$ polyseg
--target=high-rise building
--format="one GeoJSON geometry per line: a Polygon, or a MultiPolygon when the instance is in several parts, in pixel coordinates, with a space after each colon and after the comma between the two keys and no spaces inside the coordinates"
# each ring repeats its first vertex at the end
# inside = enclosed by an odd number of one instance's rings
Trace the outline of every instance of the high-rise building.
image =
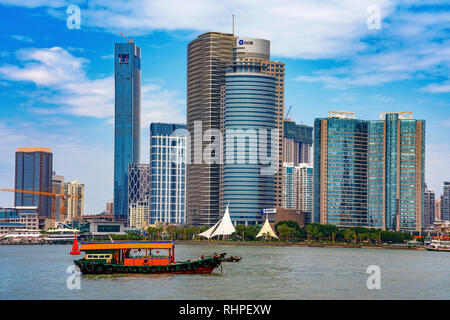
{"type": "Polygon", "coordinates": [[[442,195],[440,195],[435,201],[435,221],[440,220],[438,221],[442,220],[441,217],[441,211],[442,195]]]}
{"type": "Polygon", "coordinates": [[[68,221],[79,220],[83,217],[84,213],[84,200],[85,188],[84,184],[79,184],[77,180],[69,182],[64,183],[64,190],[66,195],[73,196],[79,196],[77,197],[69,197],[65,199],[65,210],[66,208],[65,216],[65,220],[68,221]]]}
{"type": "Polygon", "coordinates": [[[277,61],[269,61],[269,56],[267,59],[260,62],[261,66],[261,73],[271,75],[275,77],[276,105],[276,112],[275,125],[278,143],[278,169],[274,176],[275,190],[275,199],[274,207],[282,207],[283,197],[282,171],[283,165],[283,151],[284,111],[284,87],[285,65],[284,63],[277,61]]]}
{"type": "MultiPolygon", "coordinates": [[[[229,204],[230,215],[233,223],[247,225],[263,223],[262,210],[276,207],[276,179],[279,172],[279,138],[277,134],[279,99],[277,77],[267,72],[262,72],[263,68],[261,61],[256,57],[246,58],[242,55],[239,59],[235,59],[226,74],[226,83],[222,90],[221,111],[221,127],[224,137],[224,163],[221,167],[220,192],[221,212],[229,204]],[[262,156],[270,154],[270,161],[264,164],[262,156]]],[[[264,56],[263,48],[268,49],[267,40],[246,38],[243,44],[248,43],[254,46],[258,56],[264,56]]],[[[237,47],[241,41],[239,37],[237,41],[237,47]]],[[[267,51],[265,58],[269,58],[269,52],[267,51]]],[[[250,47],[247,52],[254,52],[250,47]]]]}
{"type": "Polygon", "coordinates": [[[299,209],[302,213],[305,213],[306,223],[310,223],[311,221],[313,210],[313,197],[314,193],[313,176],[313,168],[312,164],[306,163],[300,163],[298,167],[299,167],[299,209]]]}
{"type": "Polygon", "coordinates": [[[283,208],[290,209],[295,209],[305,214],[308,223],[311,222],[311,217],[313,209],[313,165],[306,163],[300,163],[297,167],[292,163],[283,163],[283,208]]]}
{"type": "Polygon", "coordinates": [[[185,210],[186,160],[186,125],[180,124],[152,123],[150,126],[150,196],[149,200],[150,210],[149,216],[150,224],[155,224],[155,222],[161,222],[183,224],[186,222],[185,210]]]}
{"type": "Polygon", "coordinates": [[[445,180],[443,187],[443,192],[441,198],[441,220],[450,220],[450,182],[446,181],[445,180]]]}
{"type": "Polygon", "coordinates": [[[282,207],[288,209],[297,209],[299,206],[299,201],[298,197],[299,195],[299,191],[298,168],[292,163],[283,163],[283,202],[282,207]]]}
{"type": "MultiPolygon", "coordinates": [[[[52,187],[53,193],[61,194],[64,190],[64,176],[56,175],[55,171],[54,173],[53,171],[52,178],[52,187]]],[[[57,221],[61,221],[61,211],[63,200],[62,198],[58,197],[57,197],[53,199],[54,203],[55,213],[55,217],[57,221]]]]}
{"type": "Polygon", "coordinates": [[[339,112],[330,112],[328,118],[315,119],[314,133],[314,222],[332,224],[343,227],[359,226],[401,231],[421,231],[423,226],[424,208],[424,188],[425,120],[413,120],[411,112],[380,114],[380,120],[369,121],[355,119],[353,113],[339,112]]]}
{"type": "Polygon", "coordinates": [[[283,142],[283,162],[292,163],[297,166],[301,163],[311,163],[311,149],[313,140],[312,137],[313,128],[309,126],[301,124],[297,124],[293,121],[289,119],[284,119],[283,142]]]}
{"type": "Polygon", "coordinates": [[[132,42],[130,43],[115,43],[115,132],[114,155],[114,215],[118,218],[123,220],[127,218],[128,208],[128,169],[130,163],[140,163],[140,116],[141,100],[140,96],[141,86],[141,55],[140,48],[132,42]]]}
{"type": "MultiPolygon", "coordinates": [[[[52,193],[52,154],[50,149],[46,148],[18,148],[15,157],[15,189],[41,192],[52,193]]],[[[38,194],[20,193],[16,192],[15,195],[15,199],[14,204],[16,207],[21,206],[38,206],[38,213],[40,218],[52,218],[52,197],[38,194]]]]}
{"type": "Polygon", "coordinates": [[[129,163],[128,180],[128,200],[129,208],[134,203],[147,200],[149,199],[150,187],[150,164],[143,164],[129,163]]]}
{"type": "Polygon", "coordinates": [[[433,225],[433,224],[435,220],[435,194],[433,190],[427,188],[426,184],[425,183],[424,204],[424,222],[423,229],[425,229],[433,225]]]}
{"type": "Polygon", "coordinates": [[[219,164],[203,161],[204,156],[208,158],[212,155],[202,154],[206,147],[214,141],[212,137],[203,136],[207,130],[219,129],[220,107],[220,93],[221,87],[225,82],[225,71],[232,59],[233,51],[234,35],[214,32],[210,32],[200,35],[188,44],[187,55],[187,129],[191,136],[192,142],[187,153],[186,190],[186,217],[188,225],[211,225],[217,222],[219,217],[219,164]]]}

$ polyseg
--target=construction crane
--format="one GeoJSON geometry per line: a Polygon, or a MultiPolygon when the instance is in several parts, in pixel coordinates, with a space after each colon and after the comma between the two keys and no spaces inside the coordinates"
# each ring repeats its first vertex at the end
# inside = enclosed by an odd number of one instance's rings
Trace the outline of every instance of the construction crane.
{"type": "Polygon", "coordinates": [[[291,104],[290,106],[287,113],[285,117],[285,121],[287,119],[293,106],[291,104]]]}
{"type": "Polygon", "coordinates": [[[57,198],[61,198],[61,213],[60,220],[64,222],[64,215],[66,210],[65,207],[64,200],[71,198],[77,198],[81,199],[82,198],[81,194],[80,196],[76,195],[67,195],[64,193],[64,189],[65,188],[61,187],[61,192],[60,194],[56,193],[55,188],[53,188],[53,192],[52,193],[46,192],[42,192],[26,190],[10,189],[0,189],[0,191],[12,192],[16,193],[31,194],[39,195],[50,196],[53,198],[52,205],[52,214],[51,218],[52,222],[52,225],[55,226],[55,202],[57,198]]]}
{"type": "Polygon", "coordinates": [[[127,43],[132,43],[133,42],[133,38],[130,39],[132,40],[128,40],[122,32],[121,35],[129,42],[127,43]]]}

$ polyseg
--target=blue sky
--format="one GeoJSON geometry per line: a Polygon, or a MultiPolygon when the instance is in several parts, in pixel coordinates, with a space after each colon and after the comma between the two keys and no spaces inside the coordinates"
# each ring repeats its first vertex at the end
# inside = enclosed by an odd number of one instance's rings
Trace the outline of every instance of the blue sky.
{"type": "MultiPolygon", "coordinates": [[[[96,213],[104,210],[105,202],[112,200],[113,186],[114,97],[113,76],[113,51],[115,42],[124,42],[121,31],[142,49],[142,162],[148,162],[148,135],[150,121],[185,122],[186,94],[186,45],[199,34],[208,31],[231,32],[231,15],[235,13],[235,34],[244,37],[258,37],[270,40],[272,59],[286,63],[285,96],[285,109],[292,105],[292,119],[312,126],[315,117],[326,117],[329,110],[353,111],[360,119],[378,119],[380,112],[412,111],[415,119],[426,119],[426,181],[439,195],[442,191],[442,182],[450,179],[450,78],[450,6],[447,1],[332,0],[234,1],[221,2],[209,0],[124,1],[0,0],[0,152],[0,187],[14,187],[14,153],[17,147],[38,146],[52,148],[54,155],[54,168],[57,174],[86,185],[86,213],[96,213]],[[66,23],[68,5],[77,4],[81,10],[81,29],[68,29],[66,23]],[[368,28],[374,13],[380,12],[380,29],[368,28]]],[[[0,193],[0,206],[13,205],[13,194],[0,193]]]]}

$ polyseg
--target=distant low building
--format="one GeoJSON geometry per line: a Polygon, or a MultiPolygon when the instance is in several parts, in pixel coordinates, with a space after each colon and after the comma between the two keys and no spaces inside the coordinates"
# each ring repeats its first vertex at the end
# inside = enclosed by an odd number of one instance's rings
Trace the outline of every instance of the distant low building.
{"type": "Polygon", "coordinates": [[[39,230],[39,225],[38,208],[35,206],[31,206],[27,207],[23,206],[17,206],[19,207],[14,207],[0,208],[0,221],[4,224],[3,227],[6,228],[9,223],[11,226],[16,225],[15,227],[30,230],[39,230]]]}
{"type": "Polygon", "coordinates": [[[147,200],[143,201],[140,201],[133,203],[130,204],[129,217],[129,227],[134,228],[143,228],[148,225],[149,217],[149,204],[147,200]]]}
{"type": "Polygon", "coordinates": [[[441,235],[449,235],[450,233],[450,221],[448,220],[436,220],[433,225],[433,227],[434,231],[441,235]]]}
{"type": "Polygon", "coordinates": [[[107,202],[106,205],[105,215],[113,215],[114,213],[114,203],[112,202],[107,202]]]}
{"type": "Polygon", "coordinates": [[[88,231],[83,235],[88,236],[97,236],[118,235],[124,235],[125,233],[125,223],[123,222],[107,221],[93,221],[88,223],[88,231]]]}

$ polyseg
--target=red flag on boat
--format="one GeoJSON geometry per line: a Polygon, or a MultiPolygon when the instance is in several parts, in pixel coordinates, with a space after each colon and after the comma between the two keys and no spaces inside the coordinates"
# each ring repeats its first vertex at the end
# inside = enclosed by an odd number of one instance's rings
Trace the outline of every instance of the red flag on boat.
{"type": "Polygon", "coordinates": [[[82,253],[79,250],[78,245],[77,238],[75,235],[74,238],[72,250],[70,253],[72,255],[79,255],[82,253]]]}

